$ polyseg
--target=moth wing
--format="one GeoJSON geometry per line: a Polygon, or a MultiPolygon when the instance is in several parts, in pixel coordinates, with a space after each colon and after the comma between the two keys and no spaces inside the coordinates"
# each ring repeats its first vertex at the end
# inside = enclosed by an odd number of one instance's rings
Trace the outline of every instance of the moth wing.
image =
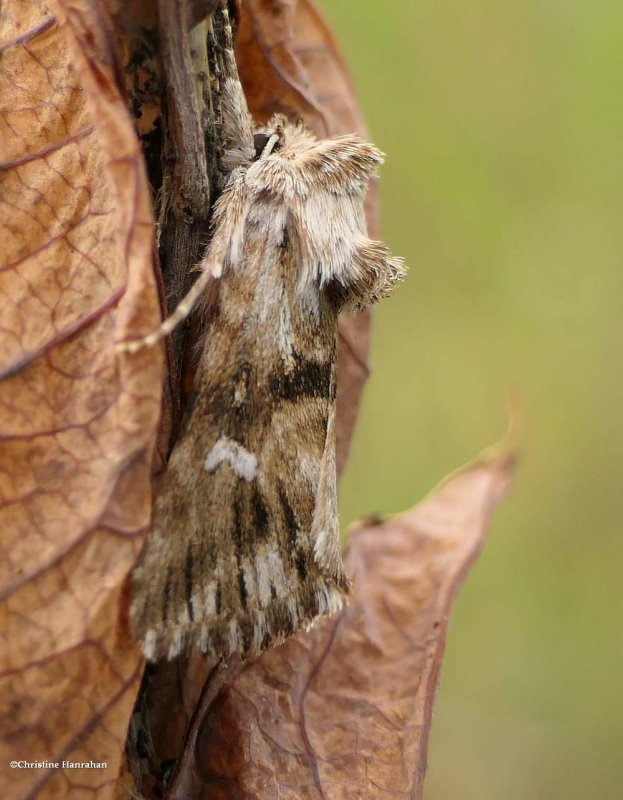
{"type": "Polygon", "coordinates": [[[321,461],[319,478],[312,520],[311,533],[314,549],[314,557],[323,572],[345,592],[349,592],[350,584],[343,572],[338,520],[335,435],[335,404],[333,404],[329,413],[325,443],[321,461]]]}

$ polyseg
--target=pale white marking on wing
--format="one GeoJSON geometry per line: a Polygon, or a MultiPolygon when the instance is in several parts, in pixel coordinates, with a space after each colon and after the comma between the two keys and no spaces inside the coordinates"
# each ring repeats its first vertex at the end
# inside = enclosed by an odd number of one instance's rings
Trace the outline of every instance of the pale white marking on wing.
{"type": "Polygon", "coordinates": [[[252,607],[257,606],[258,590],[255,574],[255,565],[250,559],[246,557],[242,559],[242,567],[244,583],[247,596],[247,603],[252,607]]]}
{"type": "Polygon", "coordinates": [[[277,340],[277,344],[281,354],[287,357],[291,356],[293,343],[292,325],[289,301],[284,291],[281,301],[281,305],[279,317],[279,324],[277,340]]]}
{"type": "Polygon", "coordinates": [[[201,626],[198,642],[200,651],[206,653],[210,648],[210,630],[208,626],[201,626]]]}
{"type": "Polygon", "coordinates": [[[182,646],[182,628],[176,628],[169,646],[168,657],[170,659],[174,658],[181,652],[182,646]]]}
{"type": "Polygon", "coordinates": [[[261,608],[267,607],[272,600],[271,587],[271,577],[269,573],[266,557],[263,553],[259,553],[256,560],[256,566],[258,585],[259,604],[261,608]]]}
{"type": "Polygon", "coordinates": [[[310,486],[315,493],[319,482],[320,464],[317,458],[313,458],[307,454],[304,450],[300,450],[298,461],[299,469],[299,473],[310,486]]]}
{"type": "Polygon", "coordinates": [[[290,596],[287,600],[287,604],[288,612],[294,629],[295,631],[299,624],[299,611],[298,607],[297,598],[290,596]]]}
{"type": "Polygon", "coordinates": [[[210,473],[223,463],[227,462],[237,475],[249,482],[257,476],[258,464],[256,456],[245,448],[239,443],[225,436],[221,436],[207,456],[204,463],[204,469],[210,473]]]}
{"type": "Polygon", "coordinates": [[[230,654],[233,654],[239,651],[239,629],[237,621],[234,617],[229,622],[228,638],[229,650],[230,654]]]}
{"type": "Polygon", "coordinates": [[[255,560],[254,564],[257,577],[257,588],[260,609],[268,607],[273,601],[271,586],[275,589],[277,598],[282,598],[288,595],[288,586],[284,572],[282,556],[276,543],[269,543],[255,554],[255,560]]]}
{"type": "Polygon", "coordinates": [[[254,616],[253,637],[251,645],[251,652],[260,652],[262,642],[267,631],[267,627],[264,613],[260,610],[256,611],[254,616]]]}
{"type": "Polygon", "coordinates": [[[156,648],[157,639],[157,635],[155,629],[149,629],[146,634],[143,643],[143,652],[147,660],[154,660],[156,648]]]}
{"type": "Polygon", "coordinates": [[[288,588],[283,568],[283,560],[282,555],[276,542],[269,542],[267,548],[267,557],[266,559],[267,571],[274,585],[278,595],[286,595],[288,588]]]}
{"type": "Polygon", "coordinates": [[[192,595],[192,606],[194,614],[196,618],[211,617],[216,614],[216,581],[209,581],[202,587],[197,587],[192,595]]]}

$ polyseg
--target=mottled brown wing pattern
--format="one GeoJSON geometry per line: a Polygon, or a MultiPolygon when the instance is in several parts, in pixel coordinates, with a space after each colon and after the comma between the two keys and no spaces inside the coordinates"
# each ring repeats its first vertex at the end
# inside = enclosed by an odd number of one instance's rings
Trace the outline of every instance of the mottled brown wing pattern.
{"type": "Polygon", "coordinates": [[[262,150],[256,159],[236,167],[216,208],[214,234],[201,267],[214,278],[207,311],[208,324],[191,406],[157,493],[151,539],[134,574],[133,626],[148,658],[172,657],[193,646],[222,659],[236,652],[244,657],[279,642],[320,615],[337,611],[350,587],[340,557],[335,472],[335,382],[337,317],[344,305],[365,305],[388,293],[402,274],[402,266],[383,245],[367,240],[363,215],[363,199],[367,182],[382,157],[376,149],[353,136],[317,142],[306,130],[277,117],[262,132],[262,150]]]}

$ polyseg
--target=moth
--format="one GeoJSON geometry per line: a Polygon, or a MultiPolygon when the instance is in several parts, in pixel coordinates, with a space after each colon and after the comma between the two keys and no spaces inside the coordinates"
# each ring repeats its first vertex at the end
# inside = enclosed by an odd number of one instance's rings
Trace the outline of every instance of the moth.
{"type": "Polygon", "coordinates": [[[198,300],[206,325],[192,399],[167,467],[157,487],[152,532],[133,575],[132,626],[148,660],[171,658],[192,648],[225,660],[235,653],[244,658],[280,642],[321,615],[338,611],[351,587],[341,560],[337,513],[335,439],[337,323],[341,311],[364,308],[390,293],[405,272],[401,259],[393,258],[385,244],[367,238],[363,204],[367,185],[384,158],[378,149],[353,134],[318,140],[303,126],[276,114],[265,126],[254,126],[236,76],[230,76],[223,89],[226,184],[214,208],[211,238],[192,291],[157,333],[140,344],[149,344],[171,330],[198,300]]]}

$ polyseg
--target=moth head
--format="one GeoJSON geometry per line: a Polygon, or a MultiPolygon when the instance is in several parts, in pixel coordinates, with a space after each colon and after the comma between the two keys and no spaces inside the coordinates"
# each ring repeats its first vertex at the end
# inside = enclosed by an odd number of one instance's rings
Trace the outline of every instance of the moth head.
{"type": "Polygon", "coordinates": [[[254,174],[265,176],[270,187],[278,191],[280,186],[279,173],[283,170],[282,177],[288,176],[287,184],[295,183],[304,192],[322,188],[342,194],[355,191],[363,194],[369,180],[374,176],[379,165],[383,163],[384,157],[380,150],[354,133],[320,139],[307,129],[302,120],[292,123],[282,114],[276,114],[263,126],[256,128],[254,132],[255,155],[250,166],[262,164],[258,173],[254,169],[254,174]]]}
{"type": "Polygon", "coordinates": [[[254,132],[255,156],[246,171],[243,183],[275,230],[275,241],[288,241],[300,270],[301,285],[314,286],[329,297],[337,308],[353,310],[364,308],[390,293],[405,274],[401,259],[394,258],[385,246],[367,237],[363,203],[368,184],[383,160],[383,153],[354,133],[319,140],[301,124],[292,124],[282,115],[274,115],[265,126],[256,128],[254,132]]]}
{"type": "Polygon", "coordinates": [[[278,152],[281,148],[281,144],[277,133],[259,132],[254,134],[255,161],[269,156],[274,152],[278,152]]]}
{"type": "Polygon", "coordinates": [[[266,158],[275,153],[279,152],[283,147],[285,139],[285,131],[288,124],[285,116],[281,114],[277,114],[270,119],[266,126],[257,129],[254,134],[254,146],[255,152],[254,161],[266,158]]]}

